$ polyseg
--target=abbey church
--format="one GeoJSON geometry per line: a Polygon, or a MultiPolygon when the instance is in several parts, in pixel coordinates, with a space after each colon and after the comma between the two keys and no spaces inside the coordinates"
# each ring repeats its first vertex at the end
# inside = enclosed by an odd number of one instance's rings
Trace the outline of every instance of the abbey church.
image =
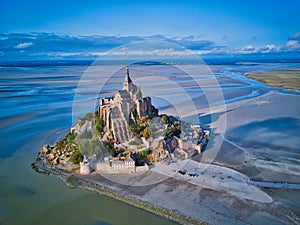
{"type": "Polygon", "coordinates": [[[123,84],[123,89],[116,92],[114,97],[104,98],[100,100],[100,104],[98,108],[100,119],[104,120],[106,129],[113,131],[114,139],[118,141],[123,142],[127,141],[131,139],[130,134],[128,131],[128,125],[135,122],[135,117],[141,117],[152,113],[152,109],[151,98],[142,96],[141,88],[136,86],[132,81],[129,74],[129,69],[126,65],[126,73],[125,78],[123,84]]]}

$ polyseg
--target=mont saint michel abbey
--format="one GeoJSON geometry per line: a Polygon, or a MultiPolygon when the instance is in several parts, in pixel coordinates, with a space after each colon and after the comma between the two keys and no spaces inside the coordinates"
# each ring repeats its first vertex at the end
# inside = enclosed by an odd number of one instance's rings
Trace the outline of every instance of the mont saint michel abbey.
{"type": "Polygon", "coordinates": [[[126,73],[125,78],[123,84],[123,89],[116,92],[114,97],[108,97],[100,99],[100,104],[98,108],[99,117],[105,121],[105,129],[113,131],[114,139],[118,141],[123,142],[127,141],[131,139],[130,134],[128,131],[128,125],[135,122],[135,116],[141,117],[145,115],[149,115],[152,111],[151,98],[149,97],[142,97],[141,87],[137,87],[132,81],[129,74],[129,69],[126,65],[126,73]]]}

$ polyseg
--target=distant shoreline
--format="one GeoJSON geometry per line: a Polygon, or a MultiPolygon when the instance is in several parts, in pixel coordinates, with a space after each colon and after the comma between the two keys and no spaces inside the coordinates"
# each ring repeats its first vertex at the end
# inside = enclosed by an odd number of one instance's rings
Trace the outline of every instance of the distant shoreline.
{"type": "Polygon", "coordinates": [[[245,73],[246,77],[257,80],[257,81],[265,84],[270,86],[288,89],[296,90],[300,91],[300,68],[290,68],[288,69],[283,69],[270,71],[260,72],[255,72],[245,73]]]}

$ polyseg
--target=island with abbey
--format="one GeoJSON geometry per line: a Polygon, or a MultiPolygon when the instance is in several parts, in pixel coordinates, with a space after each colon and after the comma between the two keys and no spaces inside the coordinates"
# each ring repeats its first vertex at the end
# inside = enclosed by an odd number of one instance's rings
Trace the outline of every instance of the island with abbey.
{"type": "Polygon", "coordinates": [[[37,159],[53,167],[83,175],[87,175],[92,173],[105,174],[121,174],[140,173],[148,171],[151,167],[157,163],[190,158],[201,153],[205,148],[209,139],[210,134],[208,130],[203,130],[199,124],[191,124],[171,115],[159,115],[158,109],[153,106],[150,97],[143,97],[141,87],[135,85],[130,76],[128,66],[126,66],[125,77],[122,89],[115,92],[114,97],[107,97],[100,99],[96,112],[87,113],[83,118],[78,118],[78,123],[72,126],[69,133],[62,139],[52,146],[44,145],[42,149],[39,153],[37,159]]]}

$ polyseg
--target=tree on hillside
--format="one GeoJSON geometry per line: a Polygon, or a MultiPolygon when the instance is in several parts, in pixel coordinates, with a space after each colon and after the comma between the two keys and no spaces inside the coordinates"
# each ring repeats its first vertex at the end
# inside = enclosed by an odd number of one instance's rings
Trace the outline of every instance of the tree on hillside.
{"type": "Polygon", "coordinates": [[[96,121],[96,125],[94,126],[96,126],[96,130],[100,133],[102,133],[104,128],[105,123],[103,119],[100,119],[96,121]]]}
{"type": "Polygon", "coordinates": [[[169,123],[169,117],[166,115],[164,115],[161,117],[163,121],[167,124],[169,123]]]}
{"type": "Polygon", "coordinates": [[[72,154],[70,160],[71,158],[71,162],[75,163],[73,164],[78,164],[83,161],[83,156],[78,148],[77,150],[74,150],[76,151],[72,154]]]}
{"type": "Polygon", "coordinates": [[[146,139],[150,137],[151,133],[149,127],[147,127],[141,132],[141,136],[145,138],[146,139]]]}

